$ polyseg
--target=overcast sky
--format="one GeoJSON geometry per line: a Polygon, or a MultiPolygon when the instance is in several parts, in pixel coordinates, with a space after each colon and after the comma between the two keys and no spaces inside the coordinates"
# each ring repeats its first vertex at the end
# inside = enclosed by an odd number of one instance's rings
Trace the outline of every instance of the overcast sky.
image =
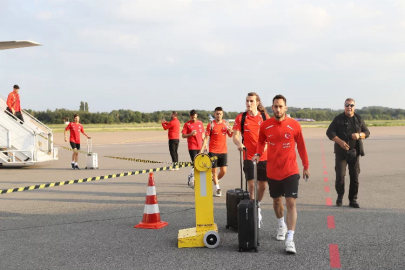
{"type": "Polygon", "coordinates": [[[378,105],[405,109],[405,1],[329,1],[199,0],[147,0],[143,1],[127,0],[116,1],[106,0],[81,1],[67,0],[0,0],[0,41],[32,40],[44,45],[39,47],[0,51],[0,92],[4,97],[11,91],[14,84],[19,84],[23,108],[42,110],[59,108],[78,109],[81,101],[88,101],[90,111],[110,111],[114,109],[127,109],[149,112],[174,109],[181,110],[200,109],[211,110],[220,105],[227,111],[244,111],[246,93],[253,91],[258,93],[267,107],[276,93],[286,95],[289,106],[340,109],[346,97],[355,98],[358,107],[378,105]]]}

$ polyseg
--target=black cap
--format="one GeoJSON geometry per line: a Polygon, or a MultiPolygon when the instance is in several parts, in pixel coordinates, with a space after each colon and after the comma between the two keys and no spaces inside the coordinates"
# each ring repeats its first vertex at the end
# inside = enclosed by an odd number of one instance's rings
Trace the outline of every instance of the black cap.
{"type": "Polygon", "coordinates": [[[18,85],[14,85],[13,88],[14,89],[20,89],[18,85]]]}

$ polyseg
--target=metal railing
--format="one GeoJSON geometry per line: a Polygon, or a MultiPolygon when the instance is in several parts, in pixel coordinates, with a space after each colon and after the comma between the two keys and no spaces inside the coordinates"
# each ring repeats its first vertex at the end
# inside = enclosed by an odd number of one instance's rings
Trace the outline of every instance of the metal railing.
{"type": "MultiPolygon", "coordinates": [[[[33,116],[25,110],[23,108],[22,112],[30,118],[30,119],[34,121],[39,125],[44,128],[50,133],[52,133],[52,129],[51,129],[40,121],[33,116]]],[[[7,100],[4,96],[0,94],[0,99],[1,97],[4,101],[8,101],[7,100]]],[[[11,112],[10,114],[12,115],[11,112]]]]}

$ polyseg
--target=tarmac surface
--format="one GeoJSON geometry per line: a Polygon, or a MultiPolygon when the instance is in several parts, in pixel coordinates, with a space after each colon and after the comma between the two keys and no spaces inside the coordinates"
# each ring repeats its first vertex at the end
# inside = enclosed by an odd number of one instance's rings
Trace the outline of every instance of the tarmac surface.
{"type": "MultiPolygon", "coordinates": [[[[361,168],[359,194],[360,210],[348,207],[348,185],[342,207],[335,207],[336,193],[334,187],[334,163],[333,144],[325,135],[325,129],[315,128],[303,129],[310,162],[311,175],[307,183],[300,179],[299,198],[297,202],[298,220],[294,238],[297,250],[297,255],[285,254],[284,243],[275,240],[277,222],[272,207],[272,202],[267,192],[261,205],[264,224],[260,230],[260,244],[258,252],[238,252],[237,232],[225,229],[226,216],[225,191],[240,186],[239,155],[232,140],[228,140],[228,174],[220,181],[223,197],[214,197],[215,221],[219,226],[220,244],[216,249],[200,248],[177,248],[177,234],[180,229],[195,227],[194,192],[187,185],[187,178],[190,168],[184,168],[174,172],[166,171],[154,173],[161,218],[170,225],[160,230],[135,229],[134,226],[142,220],[148,179],[148,174],[137,175],[78,184],[0,195],[0,269],[328,269],[332,268],[353,269],[404,269],[405,231],[405,202],[403,193],[405,189],[405,127],[370,127],[371,137],[364,142],[366,155],[360,161],[361,168]],[[337,245],[338,253],[331,252],[330,245],[337,245]]],[[[59,161],[20,168],[0,168],[0,189],[4,189],[161,167],[166,164],[148,164],[104,158],[105,155],[164,161],[170,162],[166,132],[152,131],[135,132],[94,133],[94,151],[99,155],[99,170],[85,170],[85,156],[81,154],[79,164],[82,170],[71,170],[70,165],[71,152],[59,148],[59,161]]],[[[181,139],[179,150],[180,161],[190,161],[185,140],[181,139]]],[[[63,134],[55,134],[55,144],[62,144],[63,134]]],[[[302,171],[301,161],[298,156],[298,165],[302,171]]]]}

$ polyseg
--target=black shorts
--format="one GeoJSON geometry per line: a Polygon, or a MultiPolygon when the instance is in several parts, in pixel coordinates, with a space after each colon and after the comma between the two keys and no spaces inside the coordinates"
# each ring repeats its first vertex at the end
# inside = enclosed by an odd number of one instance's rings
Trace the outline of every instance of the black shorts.
{"type": "Polygon", "coordinates": [[[199,154],[200,150],[189,150],[189,154],[192,162],[194,162],[194,159],[197,154],[199,154]]]}
{"type": "Polygon", "coordinates": [[[298,198],[298,188],[300,176],[299,174],[294,174],[282,180],[278,180],[270,179],[268,180],[268,184],[270,193],[270,197],[275,198],[277,198],[281,196],[285,196],[287,198],[298,198]]]}
{"type": "Polygon", "coordinates": [[[70,142],[71,148],[73,149],[77,148],[75,149],[80,150],[80,144],[74,143],[75,142],[70,142]]]}
{"type": "MultiPolygon", "coordinates": [[[[257,180],[260,181],[266,181],[268,180],[266,171],[267,161],[259,161],[257,165],[257,180]]],[[[243,168],[245,175],[246,181],[255,179],[254,178],[254,172],[253,161],[249,160],[244,160],[244,164],[243,168]]]]}
{"type": "Polygon", "coordinates": [[[222,154],[214,153],[209,152],[209,156],[212,157],[216,156],[218,158],[213,164],[212,168],[222,167],[226,167],[227,165],[227,153],[222,154]]]}

